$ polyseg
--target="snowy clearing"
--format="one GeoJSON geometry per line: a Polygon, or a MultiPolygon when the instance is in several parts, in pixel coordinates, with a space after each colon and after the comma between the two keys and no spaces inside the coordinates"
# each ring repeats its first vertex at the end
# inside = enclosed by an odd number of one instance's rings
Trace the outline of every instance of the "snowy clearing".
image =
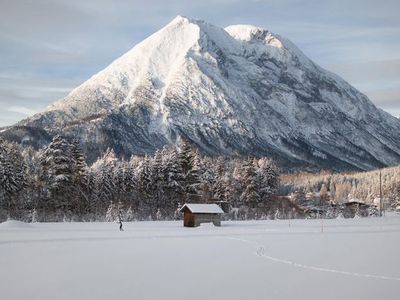
{"type": "Polygon", "coordinates": [[[321,220],[290,220],[223,222],[221,228],[206,224],[196,228],[184,228],[181,222],[145,222],[125,223],[123,232],[118,231],[118,223],[39,223],[27,224],[11,221],[0,224],[0,287],[2,299],[157,299],[167,300],[192,299],[391,299],[397,299],[400,292],[400,215],[391,215],[381,218],[323,220],[323,232],[321,232],[321,220]]]}

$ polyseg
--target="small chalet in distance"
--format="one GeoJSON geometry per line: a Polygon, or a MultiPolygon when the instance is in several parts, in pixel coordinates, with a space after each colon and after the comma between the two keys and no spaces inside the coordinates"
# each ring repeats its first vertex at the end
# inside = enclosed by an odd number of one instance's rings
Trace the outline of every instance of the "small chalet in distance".
{"type": "Polygon", "coordinates": [[[196,227],[203,223],[207,223],[212,222],[216,226],[221,226],[221,215],[225,212],[216,204],[198,204],[186,203],[180,210],[184,215],[184,227],[196,227]]]}

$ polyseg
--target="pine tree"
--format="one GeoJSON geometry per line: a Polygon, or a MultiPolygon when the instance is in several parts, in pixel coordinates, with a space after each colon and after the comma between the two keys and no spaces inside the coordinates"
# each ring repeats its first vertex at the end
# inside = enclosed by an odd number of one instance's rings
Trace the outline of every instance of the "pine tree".
{"type": "Polygon", "coordinates": [[[84,157],[83,152],[80,146],[78,141],[73,141],[71,145],[71,149],[72,161],[73,165],[72,167],[73,171],[73,175],[72,186],[74,190],[74,212],[79,215],[87,214],[90,210],[90,201],[87,188],[88,188],[88,169],[84,157]]]}
{"type": "Polygon", "coordinates": [[[38,222],[38,214],[36,209],[33,209],[31,216],[31,222],[33,223],[38,222]]]}
{"type": "Polygon", "coordinates": [[[165,168],[163,160],[163,151],[156,151],[154,156],[152,168],[152,184],[153,206],[157,211],[159,215],[156,214],[156,219],[161,218],[161,215],[166,215],[165,211],[167,199],[165,193],[165,186],[166,186],[164,174],[165,174],[165,168]]]}
{"type": "Polygon", "coordinates": [[[201,162],[201,171],[199,174],[199,184],[197,187],[197,193],[199,198],[203,202],[208,203],[213,201],[215,192],[215,186],[216,182],[215,177],[216,177],[214,167],[215,165],[214,160],[208,157],[202,157],[201,162]]]}
{"type": "Polygon", "coordinates": [[[27,215],[27,221],[32,217],[30,213],[31,211],[35,211],[37,215],[37,220],[39,220],[40,204],[39,206],[40,201],[43,197],[41,196],[44,189],[40,180],[41,165],[40,164],[39,155],[40,151],[36,151],[31,147],[24,147],[22,151],[23,160],[26,167],[26,175],[25,177],[26,185],[23,191],[24,196],[23,197],[25,214],[27,215]]]}
{"type": "Polygon", "coordinates": [[[95,193],[94,197],[95,207],[94,212],[97,217],[104,216],[104,212],[107,206],[106,206],[110,201],[114,201],[115,188],[114,173],[116,165],[117,160],[114,151],[111,149],[107,149],[103,156],[96,161],[91,167],[91,171],[94,177],[94,189],[95,193]]]}
{"type": "Polygon", "coordinates": [[[254,164],[254,160],[249,158],[244,163],[242,168],[243,176],[243,185],[246,187],[241,196],[241,201],[251,209],[249,217],[254,217],[255,213],[255,209],[260,202],[261,198],[258,191],[259,191],[257,184],[257,177],[256,170],[254,164]]]}
{"type": "Polygon", "coordinates": [[[213,199],[217,200],[218,201],[226,201],[226,180],[224,172],[224,164],[225,164],[224,160],[221,156],[217,161],[216,164],[216,168],[214,184],[213,189],[214,193],[213,194],[213,199]]]}
{"type": "Polygon", "coordinates": [[[162,152],[162,162],[163,167],[162,169],[163,175],[165,196],[168,200],[165,208],[166,214],[172,218],[174,218],[175,210],[179,203],[184,201],[184,197],[183,176],[180,164],[178,160],[178,154],[177,149],[173,148],[170,149],[164,148],[162,152]]]}
{"type": "Polygon", "coordinates": [[[152,160],[150,157],[146,156],[142,161],[138,168],[137,178],[138,188],[138,194],[140,199],[138,205],[138,212],[140,216],[146,218],[150,215],[155,214],[153,210],[153,206],[152,195],[153,192],[152,185],[153,180],[152,175],[153,175],[152,160]]]}
{"type": "Polygon", "coordinates": [[[41,160],[44,178],[49,193],[46,205],[48,211],[62,215],[71,211],[73,204],[71,197],[74,193],[74,189],[73,185],[74,181],[74,161],[73,161],[71,145],[64,139],[57,135],[53,139],[42,155],[41,160]]]}
{"type": "Polygon", "coordinates": [[[134,221],[135,219],[133,211],[131,205],[126,212],[125,216],[124,220],[125,218],[125,221],[130,222],[134,221]]]}
{"type": "Polygon", "coordinates": [[[16,217],[17,211],[21,208],[21,204],[19,201],[19,193],[22,191],[26,184],[26,166],[19,149],[17,145],[6,143],[0,139],[0,207],[4,207],[9,216],[16,217]]]}
{"type": "Polygon", "coordinates": [[[180,165],[180,169],[182,173],[182,177],[181,186],[183,187],[184,195],[184,199],[181,199],[185,202],[190,202],[194,199],[198,201],[198,195],[197,190],[200,183],[199,180],[199,172],[198,163],[195,162],[198,158],[198,153],[195,153],[191,144],[186,140],[182,139],[179,145],[180,150],[178,156],[178,160],[180,165]]]}
{"type": "Polygon", "coordinates": [[[258,188],[263,208],[267,209],[269,202],[271,202],[273,195],[276,195],[278,190],[279,180],[278,172],[275,166],[271,160],[264,158],[257,160],[258,169],[256,171],[258,178],[258,188]]]}
{"type": "Polygon", "coordinates": [[[116,220],[120,222],[125,221],[124,216],[125,215],[124,210],[124,206],[122,202],[120,201],[119,201],[116,207],[116,218],[117,216],[116,220]]]}
{"type": "Polygon", "coordinates": [[[131,159],[126,163],[125,168],[124,184],[126,191],[126,202],[132,202],[135,197],[136,199],[135,188],[136,184],[135,171],[136,163],[137,159],[135,157],[131,157],[131,159]]]}
{"type": "Polygon", "coordinates": [[[105,218],[106,222],[115,222],[117,219],[118,214],[117,207],[113,202],[110,202],[109,206],[108,206],[105,218]]]}
{"type": "Polygon", "coordinates": [[[115,166],[113,174],[114,190],[113,189],[114,199],[117,201],[121,202],[125,202],[125,198],[127,194],[127,188],[126,184],[127,180],[125,179],[126,175],[126,162],[124,161],[119,161],[115,166]]]}
{"type": "Polygon", "coordinates": [[[155,216],[156,218],[156,220],[162,220],[163,219],[163,215],[160,208],[158,208],[155,216]]]}

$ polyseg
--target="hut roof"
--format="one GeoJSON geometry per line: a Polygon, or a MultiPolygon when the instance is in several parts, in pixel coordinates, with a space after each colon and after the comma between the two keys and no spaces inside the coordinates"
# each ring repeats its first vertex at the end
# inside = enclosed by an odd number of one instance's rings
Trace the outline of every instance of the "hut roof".
{"type": "Polygon", "coordinates": [[[201,213],[218,214],[222,214],[224,213],[222,209],[216,204],[199,204],[187,203],[186,202],[180,210],[180,211],[184,211],[186,207],[190,212],[195,213],[201,213]]]}
{"type": "Polygon", "coordinates": [[[367,204],[363,202],[357,201],[350,201],[343,204],[346,206],[356,205],[369,207],[370,205],[367,204]]]}

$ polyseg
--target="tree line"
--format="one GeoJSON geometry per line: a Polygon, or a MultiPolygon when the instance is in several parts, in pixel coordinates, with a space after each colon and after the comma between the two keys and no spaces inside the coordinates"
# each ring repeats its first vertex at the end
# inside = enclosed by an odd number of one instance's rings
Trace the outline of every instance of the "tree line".
{"type": "Polygon", "coordinates": [[[229,219],[246,219],[274,217],[277,205],[274,197],[278,189],[279,173],[273,162],[267,158],[238,158],[222,156],[214,157],[201,155],[189,141],[181,139],[176,147],[165,147],[157,151],[153,155],[133,156],[128,159],[118,159],[113,150],[109,149],[90,166],[86,164],[84,155],[78,141],[70,141],[58,135],[54,137],[51,143],[46,147],[37,151],[31,148],[0,140],[0,221],[10,218],[27,221],[109,221],[121,218],[127,221],[140,220],[171,220],[179,218],[179,209],[185,202],[208,203],[219,203],[227,206],[229,219]]]}
{"type": "Polygon", "coordinates": [[[319,173],[312,173],[302,172],[294,174],[281,175],[280,193],[285,195],[304,193],[311,193],[318,194],[322,200],[328,198],[335,203],[343,203],[351,201],[361,201],[367,203],[374,203],[375,200],[380,198],[380,191],[382,186],[382,196],[384,203],[386,209],[397,209],[400,205],[400,166],[365,172],[339,173],[334,173],[327,171],[322,171],[319,173]]]}

